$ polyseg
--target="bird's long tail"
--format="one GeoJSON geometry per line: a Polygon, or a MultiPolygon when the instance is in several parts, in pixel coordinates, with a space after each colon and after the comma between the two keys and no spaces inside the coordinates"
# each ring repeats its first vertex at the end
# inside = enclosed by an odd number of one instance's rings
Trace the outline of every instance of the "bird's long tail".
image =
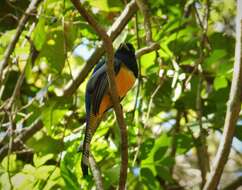
{"type": "Polygon", "coordinates": [[[100,119],[99,119],[95,116],[92,114],[91,113],[89,118],[88,118],[85,132],[85,136],[83,146],[82,158],[81,165],[82,170],[83,174],[83,176],[87,176],[88,174],[89,155],[90,153],[90,144],[93,136],[100,122],[100,119]]]}

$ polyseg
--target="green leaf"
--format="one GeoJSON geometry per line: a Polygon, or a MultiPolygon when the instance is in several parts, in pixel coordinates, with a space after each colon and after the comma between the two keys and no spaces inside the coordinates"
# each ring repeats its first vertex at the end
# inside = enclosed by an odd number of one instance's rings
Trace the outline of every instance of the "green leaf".
{"type": "Polygon", "coordinates": [[[155,171],[155,164],[158,164],[155,161],[163,159],[168,148],[171,142],[171,138],[166,135],[167,134],[162,134],[157,140],[156,138],[155,144],[148,155],[146,159],[142,160],[141,164],[143,168],[148,166],[154,173],[155,171]]]}
{"type": "Polygon", "coordinates": [[[49,165],[51,166],[47,165],[43,165],[35,169],[34,176],[39,180],[46,180],[48,177],[50,173],[54,171],[55,167],[54,165],[49,165]]]}
{"type": "Polygon", "coordinates": [[[70,170],[69,168],[61,167],[61,175],[63,178],[68,189],[78,190],[80,189],[76,175],[71,171],[70,170]]]}
{"type": "Polygon", "coordinates": [[[28,140],[27,143],[26,143],[28,147],[32,148],[37,153],[41,153],[42,155],[51,153],[56,154],[57,154],[64,149],[63,144],[62,146],[62,141],[61,139],[57,140],[52,138],[45,133],[46,132],[41,131],[37,133],[34,136],[28,140]]]}
{"type": "Polygon", "coordinates": [[[242,141],[242,124],[240,119],[238,123],[236,126],[235,132],[235,136],[241,141],[242,141]]]}
{"type": "Polygon", "coordinates": [[[190,150],[193,146],[194,146],[192,137],[190,135],[186,134],[178,134],[176,138],[177,138],[177,154],[183,154],[190,150]]]}
{"type": "Polygon", "coordinates": [[[49,160],[53,158],[55,156],[53,154],[49,154],[42,156],[37,156],[35,153],[33,160],[35,166],[38,167],[42,166],[43,165],[49,160]]]}
{"type": "Polygon", "coordinates": [[[63,68],[65,63],[64,46],[64,36],[63,31],[59,29],[54,29],[56,30],[50,30],[45,43],[43,46],[39,55],[39,61],[41,61],[43,57],[46,58],[48,66],[49,71],[53,73],[60,74],[63,68]]]}
{"type": "Polygon", "coordinates": [[[67,103],[65,99],[63,98],[54,98],[56,99],[49,100],[46,104],[42,109],[41,113],[41,117],[45,127],[46,127],[49,133],[51,133],[52,128],[51,127],[56,125],[57,124],[61,121],[68,110],[67,103]]]}
{"type": "Polygon", "coordinates": [[[9,170],[9,172],[13,172],[17,169],[17,165],[18,163],[16,158],[16,154],[12,154],[8,157],[10,158],[7,157],[7,155],[3,160],[1,164],[1,168],[5,170],[5,171],[9,170]],[[9,165],[8,164],[8,159],[9,159],[9,165]]]}
{"type": "Polygon", "coordinates": [[[152,139],[148,139],[143,143],[141,145],[141,150],[140,148],[141,153],[140,158],[142,160],[146,159],[147,157],[150,152],[150,151],[152,148],[154,144],[154,140],[152,139]]]}
{"type": "Polygon", "coordinates": [[[97,8],[102,11],[108,12],[113,11],[120,11],[122,6],[122,4],[120,0],[114,0],[116,1],[110,0],[98,0],[94,1],[96,0],[92,1],[94,0],[89,0],[89,2],[91,5],[92,6],[97,8]]]}
{"type": "Polygon", "coordinates": [[[157,189],[157,185],[156,182],[155,184],[156,180],[153,173],[152,172],[149,168],[145,167],[146,168],[141,168],[140,175],[141,173],[141,178],[143,182],[143,184],[146,184],[149,189],[157,189]]]}
{"type": "Polygon", "coordinates": [[[209,65],[212,64],[217,61],[221,59],[227,55],[227,54],[226,50],[222,49],[215,49],[211,54],[205,61],[205,63],[209,65]]]}
{"type": "Polygon", "coordinates": [[[78,34],[77,36],[79,28],[78,26],[73,24],[73,22],[66,22],[65,25],[65,30],[64,32],[66,40],[66,46],[67,50],[72,50],[73,46],[75,41],[78,36],[78,34]]]}
{"type": "MultiPolygon", "coordinates": [[[[34,187],[33,186],[35,181],[33,175],[22,172],[20,172],[18,173],[12,177],[12,182],[14,187],[18,190],[30,189],[34,189],[34,187]]],[[[6,189],[8,189],[7,187],[6,189]]]]}
{"type": "Polygon", "coordinates": [[[1,176],[0,174],[0,185],[1,189],[3,189],[10,190],[11,188],[11,186],[9,182],[9,176],[7,172],[5,174],[4,172],[1,176]]]}
{"type": "Polygon", "coordinates": [[[215,79],[213,84],[214,88],[216,91],[222,88],[226,88],[228,84],[228,83],[227,79],[223,76],[217,76],[215,79]]]}
{"type": "Polygon", "coordinates": [[[165,154],[168,148],[169,147],[159,147],[157,151],[155,152],[154,156],[154,160],[155,162],[161,160],[165,154]]]}
{"type": "Polygon", "coordinates": [[[34,31],[33,40],[35,47],[39,52],[42,48],[46,40],[47,32],[45,31],[46,21],[45,23],[45,18],[42,16],[41,16],[37,25],[34,31]]]}
{"type": "Polygon", "coordinates": [[[119,165],[115,165],[109,169],[108,168],[105,172],[106,175],[104,176],[107,176],[108,180],[111,184],[118,184],[119,177],[119,173],[120,167],[119,165]]]}
{"type": "Polygon", "coordinates": [[[158,175],[163,179],[164,179],[165,181],[172,182],[172,177],[170,172],[170,168],[169,167],[158,165],[160,166],[156,166],[156,170],[158,175]]]}
{"type": "Polygon", "coordinates": [[[154,64],[155,59],[156,55],[155,52],[151,52],[151,53],[146,54],[141,57],[142,71],[146,71],[146,70],[150,65],[154,64]]]}

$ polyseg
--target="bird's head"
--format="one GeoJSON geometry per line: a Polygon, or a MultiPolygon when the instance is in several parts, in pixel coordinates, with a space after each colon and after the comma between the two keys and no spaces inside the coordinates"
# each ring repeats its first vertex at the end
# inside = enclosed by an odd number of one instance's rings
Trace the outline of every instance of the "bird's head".
{"type": "Polygon", "coordinates": [[[119,59],[120,60],[131,70],[132,70],[136,78],[138,77],[138,68],[135,55],[135,50],[132,44],[130,43],[121,43],[119,47],[116,51],[115,54],[115,58],[119,59]]]}
{"type": "Polygon", "coordinates": [[[118,49],[117,48],[117,52],[128,53],[130,53],[134,55],[135,54],[135,50],[132,44],[130,43],[121,43],[118,49]]]}

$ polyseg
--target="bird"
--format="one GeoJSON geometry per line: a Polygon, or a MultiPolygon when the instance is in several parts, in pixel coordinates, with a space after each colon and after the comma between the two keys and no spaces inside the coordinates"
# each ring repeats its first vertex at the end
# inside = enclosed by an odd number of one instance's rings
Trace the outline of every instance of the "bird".
{"type": "MultiPolygon", "coordinates": [[[[107,62],[105,59],[101,59],[96,66],[86,85],[85,101],[86,115],[86,127],[85,132],[84,141],[82,145],[82,157],[81,164],[82,172],[84,177],[88,175],[88,169],[90,146],[91,141],[94,134],[101,121],[104,114],[108,110],[113,107],[110,94],[109,87],[107,72],[107,62]]],[[[136,60],[135,53],[135,49],[131,43],[121,43],[114,55],[114,62],[115,80],[117,88],[117,92],[121,101],[127,93],[133,86],[138,76],[138,66],[136,60]]]]}

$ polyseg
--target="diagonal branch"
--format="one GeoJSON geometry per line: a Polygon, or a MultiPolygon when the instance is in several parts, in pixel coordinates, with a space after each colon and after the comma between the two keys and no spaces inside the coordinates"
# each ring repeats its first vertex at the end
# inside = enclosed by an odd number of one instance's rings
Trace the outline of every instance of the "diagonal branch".
{"type": "Polygon", "coordinates": [[[160,49],[160,45],[156,43],[151,43],[150,45],[140,49],[137,51],[136,50],[136,54],[134,55],[136,55],[136,59],[138,59],[143,55],[149,53],[153,51],[155,51],[159,49],[160,49]]]}
{"type": "Polygon", "coordinates": [[[123,113],[119,102],[115,80],[115,76],[113,64],[114,62],[114,51],[112,43],[112,39],[110,38],[106,32],[99,24],[85,9],[81,3],[77,0],[71,0],[74,5],[79,12],[84,18],[93,28],[96,32],[101,38],[103,42],[107,55],[107,73],[109,82],[111,99],[112,99],[114,109],[120,130],[121,136],[121,165],[120,172],[119,189],[124,190],[127,176],[128,158],[128,150],[127,129],[126,125],[124,121],[123,113]]]}
{"type": "Polygon", "coordinates": [[[205,185],[204,190],[212,190],[216,189],[220,180],[223,170],[228,158],[234,133],[237,120],[239,116],[239,113],[241,109],[242,85],[242,28],[242,0],[237,0],[237,8],[236,31],[236,38],[235,55],[234,70],[233,76],[232,83],[230,91],[230,95],[228,103],[227,108],[224,126],[223,135],[220,143],[219,148],[214,161],[212,170],[207,181],[205,185]]]}
{"type": "Polygon", "coordinates": [[[3,57],[3,59],[0,63],[0,84],[2,83],[3,77],[3,71],[5,67],[6,67],[9,60],[10,56],[14,50],[17,43],[21,34],[24,29],[25,25],[27,22],[30,16],[30,15],[36,8],[41,1],[42,0],[32,0],[25,12],[20,20],[17,28],[16,31],[15,35],[14,35],[12,40],[11,43],[9,43],[8,47],[7,47],[3,57]]]}
{"type": "MultiPolygon", "coordinates": [[[[101,47],[96,48],[96,49],[90,58],[89,58],[84,66],[75,79],[70,81],[64,88],[62,94],[65,96],[71,96],[85,79],[90,71],[99,60],[104,53],[104,46],[102,43],[101,47]]],[[[135,0],[133,0],[128,4],[127,4],[124,10],[118,18],[107,32],[110,37],[112,41],[120,34],[126,25],[135,13],[137,10],[137,6],[135,2],[135,0]]]]}

